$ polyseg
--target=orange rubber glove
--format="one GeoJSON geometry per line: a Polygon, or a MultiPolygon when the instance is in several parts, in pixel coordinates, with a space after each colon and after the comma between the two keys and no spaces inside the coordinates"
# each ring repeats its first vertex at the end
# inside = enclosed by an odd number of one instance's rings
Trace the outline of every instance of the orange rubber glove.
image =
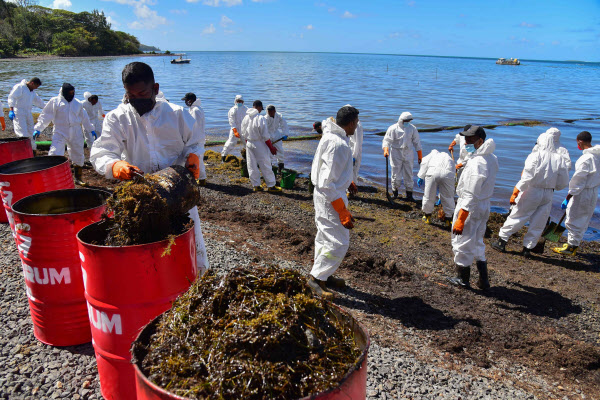
{"type": "Polygon", "coordinates": [[[133,172],[137,172],[143,175],[143,172],[137,167],[132,165],[125,161],[121,160],[114,163],[112,169],[113,177],[122,180],[128,180],[132,179],[134,175],[133,172]]]}
{"type": "Polygon", "coordinates": [[[235,136],[235,137],[240,138],[240,135],[237,129],[238,128],[233,128],[233,132],[235,136]]]}
{"type": "Polygon", "coordinates": [[[0,124],[2,128],[2,131],[5,131],[6,127],[5,118],[4,116],[0,116],[0,124]]]}
{"type": "Polygon", "coordinates": [[[520,192],[516,187],[515,187],[513,191],[512,196],[510,198],[510,203],[511,205],[515,205],[516,203],[516,199],[518,196],[520,192]]]}
{"type": "Polygon", "coordinates": [[[353,182],[352,181],[348,189],[349,193],[355,195],[359,192],[358,191],[357,185],[353,182]]]}
{"type": "Polygon", "coordinates": [[[451,152],[456,144],[456,142],[454,139],[449,146],[448,148],[449,152],[450,150],[451,152]]]}
{"type": "Polygon", "coordinates": [[[189,170],[194,176],[195,180],[199,179],[200,168],[199,165],[200,161],[198,156],[194,153],[190,153],[187,158],[185,165],[185,168],[189,170]]]}
{"type": "Polygon", "coordinates": [[[339,198],[331,203],[336,212],[338,212],[340,220],[343,226],[348,229],[352,229],[354,226],[353,224],[354,220],[351,214],[345,205],[342,198],[339,198]]]}
{"type": "Polygon", "coordinates": [[[105,118],[105,114],[102,114],[102,117],[105,118]]]}
{"type": "Polygon", "coordinates": [[[422,158],[422,150],[418,150],[420,151],[417,151],[418,157],[418,163],[421,164],[423,156],[422,158]]]}
{"type": "Polygon", "coordinates": [[[460,163],[458,164],[457,164],[455,168],[457,169],[455,170],[458,170],[464,166],[462,165],[464,164],[460,163]]]}
{"type": "Polygon", "coordinates": [[[389,147],[385,147],[383,148],[384,152],[384,157],[388,157],[389,155],[389,147]]]}
{"type": "Polygon", "coordinates": [[[456,235],[462,235],[464,228],[465,222],[469,214],[469,212],[464,210],[465,209],[460,209],[458,214],[457,219],[454,224],[452,232],[456,235]]]}

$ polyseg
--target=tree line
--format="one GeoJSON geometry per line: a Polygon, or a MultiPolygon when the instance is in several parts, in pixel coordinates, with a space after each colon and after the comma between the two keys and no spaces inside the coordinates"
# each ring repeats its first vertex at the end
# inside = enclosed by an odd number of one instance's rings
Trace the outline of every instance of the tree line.
{"type": "Polygon", "coordinates": [[[64,56],[95,56],[136,54],[141,53],[139,40],[134,36],[124,32],[111,30],[111,26],[103,12],[97,11],[76,13],[60,9],[52,9],[44,7],[38,5],[36,0],[18,0],[14,1],[0,0],[0,58],[12,57],[22,54],[38,54],[43,53],[64,56]]]}

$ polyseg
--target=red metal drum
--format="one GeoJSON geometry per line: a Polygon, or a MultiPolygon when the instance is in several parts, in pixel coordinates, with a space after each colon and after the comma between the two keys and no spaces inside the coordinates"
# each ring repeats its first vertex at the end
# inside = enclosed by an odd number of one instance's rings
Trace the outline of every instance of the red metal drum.
{"type": "Polygon", "coordinates": [[[14,236],[14,224],[12,220],[12,215],[11,206],[17,201],[29,195],[46,192],[54,190],[71,189],[75,187],[69,163],[66,157],[60,156],[48,156],[46,157],[29,158],[11,162],[0,166],[0,194],[7,219],[10,224],[14,236]]]}
{"type": "MultiPolygon", "coordinates": [[[[0,139],[0,165],[2,165],[10,162],[33,157],[33,152],[30,138],[23,137],[25,138],[12,138],[0,139]]],[[[8,222],[5,212],[0,212],[0,223],[4,223],[8,222]]]]}
{"type": "Polygon", "coordinates": [[[105,210],[105,201],[110,196],[110,192],[94,189],[68,189],[32,195],[24,198],[13,204],[13,212],[17,245],[22,264],[35,338],[44,343],[55,346],[67,346],[90,342],[91,335],[85,298],[79,253],[76,235],[81,228],[100,220],[105,210]]]}
{"type": "Polygon", "coordinates": [[[188,289],[198,276],[194,231],[193,227],[185,232],[175,237],[170,249],[170,254],[164,254],[169,244],[168,240],[148,244],[117,247],[104,246],[91,243],[103,243],[107,235],[106,223],[102,222],[90,225],[79,232],[78,238],[85,292],[102,393],[106,400],[136,400],[135,378],[130,351],[131,344],[144,325],[161,313],[169,309],[176,298],[188,289]]]}
{"type": "MultiPolygon", "coordinates": [[[[352,329],[356,343],[362,351],[361,356],[354,365],[346,374],[337,386],[323,392],[306,397],[299,400],[366,400],[367,374],[367,357],[370,344],[370,338],[366,329],[346,311],[328,302],[333,313],[334,313],[352,329]]],[[[137,400],[190,400],[187,398],[175,395],[156,385],[147,378],[140,369],[140,362],[145,357],[143,346],[132,346],[137,392],[137,400]]],[[[158,316],[142,330],[135,341],[144,344],[148,343],[150,337],[155,331],[160,318],[158,316]]]]}

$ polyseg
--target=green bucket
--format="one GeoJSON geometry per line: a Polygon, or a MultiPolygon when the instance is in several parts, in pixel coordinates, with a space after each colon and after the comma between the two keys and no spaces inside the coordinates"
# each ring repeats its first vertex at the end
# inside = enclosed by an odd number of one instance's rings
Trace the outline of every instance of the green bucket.
{"type": "Polygon", "coordinates": [[[295,181],[296,178],[298,173],[296,171],[287,169],[283,169],[282,172],[282,176],[280,186],[282,188],[289,189],[293,189],[295,181]]]}

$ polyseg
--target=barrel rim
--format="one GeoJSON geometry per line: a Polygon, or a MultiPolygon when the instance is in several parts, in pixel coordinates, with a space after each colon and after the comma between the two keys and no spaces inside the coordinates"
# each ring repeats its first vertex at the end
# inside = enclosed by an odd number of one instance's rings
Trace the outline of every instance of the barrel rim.
{"type": "MultiPolygon", "coordinates": [[[[330,388],[324,391],[301,398],[296,400],[309,400],[332,393],[339,389],[355,372],[364,367],[367,367],[366,363],[369,347],[370,349],[370,334],[363,324],[358,321],[350,312],[329,301],[324,302],[329,306],[330,310],[342,316],[349,317],[352,322],[356,324],[359,333],[363,334],[365,341],[365,346],[359,358],[338,383],[335,387],[330,388]]],[[[170,310],[167,310],[153,319],[141,329],[131,345],[130,352],[132,356],[131,364],[133,364],[136,380],[140,379],[149,387],[162,395],[168,396],[176,400],[189,400],[189,398],[178,396],[160,387],[150,380],[141,370],[138,365],[140,361],[137,356],[136,350],[139,351],[134,346],[142,335],[147,335],[150,330],[155,329],[161,317],[170,310]]]]}
{"type": "Polygon", "coordinates": [[[19,215],[30,217],[51,217],[64,216],[72,214],[76,214],[90,211],[105,207],[106,206],[106,202],[94,207],[89,208],[76,211],[53,214],[40,214],[18,211],[18,208],[28,201],[34,201],[36,198],[46,196],[52,194],[57,194],[61,192],[74,192],[93,191],[104,194],[106,195],[105,200],[113,193],[105,189],[95,188],[70,188],[68,189],[62,189],[39,193],[33,194],[20,199],[11,206],[12,212],[19,215]]]}
{"type": "Polygon", "coordinates": [[[21,141],[30,141],[31,139],[27,137],[18,137],[16,138],[0,138],[0,145],[5,144],[13,143],[21,141]]]}
{"type": "Polygon", "coordinates": [[[51,155],[53,156],[33,157],[14,161],[4,164],[0,165],[0,176],[4,175],[7,176],[14,176],[35,173],[48,170],[54,168],[58,167],[68,162],[68,158],[64,156],[57,156],[51,155]],[[15,173],[7,172],[2,172],[8,168],[9,170],[15,165],[19,163],[31,162],[32,159],[34,162],[38,162],[34,160],[42,160],[44,161],[48,159],[52,159],[56,160],[56,164],[49,166],[45,168],[33,171],[19,172],[13,172],[15,173]],[[62,162],[57,162],[60,160],[62,162]]]}
{"type": "MultiPolygon", "coordinates": [[[[155,246],[161,244],[167,244],[170,240],[169,238],[158,241],[141,244],[122,246],[110,246],[94,244],[82,240],[80,236],[82,232],[93,229],[99,225],[107,223],[106,221],[102,220],[86,226],[79,231],[76,236],[78,241],[82,246],[91,248],[106,249],[138,248],[146,246],[155,246]]],[[[188,229],[183,232],[175,236],[175,240],[190,233],[190,231],[194,232],[194,224],[188,229]]],[[[193,221],[191,217],[189,221],[193,221]]]]}

